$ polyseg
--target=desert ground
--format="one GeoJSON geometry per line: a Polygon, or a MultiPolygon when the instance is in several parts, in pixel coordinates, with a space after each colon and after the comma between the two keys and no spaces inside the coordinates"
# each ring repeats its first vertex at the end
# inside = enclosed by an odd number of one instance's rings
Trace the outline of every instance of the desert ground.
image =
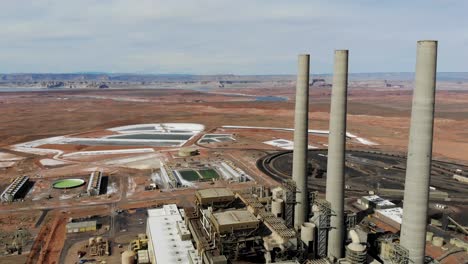
{"type": "MultiPolygon", "coordinates": [[[[280,127],[293,128],[294,87],[247,89],[216,89],[209,92],[202,92],[187,90],[134,90],[130,89],[120,90],[45,91],[37,92],[2,93],[0,99],[0,147],[6,147],[12,144],[43,138],[62,135],[98,131],[111,127],[143,123],[168,122],[187,122],[204,124],[208,129],[226,125],[280,127]],[[256,96],[278,96],[291,98],[287,101],[255,101],[256,96]]],[[[405,151],[408,139],[412,90],[393,88],[364,88],[354,87],[349,90],[348,107],[348,131],[378,143],[374,148],[385,150],[405,151]]],[[[468,90],[439,90],[436,96],[436,102],[434,138],[434,158],[468,161],[468,103],[468,90]]],[[[310,129],[328,129],[330,88],[311,87],[310,98],[310,129]]]]}
{"type": "MultiPolygon", "coordinates": [[[[257,160],[282,148],[264,143],[273,140],[293,141],[294,119],[294,83],[287,83],[281,86],[209,88],[205,90],[171,89],[66,89],[0,93],[0,165],[0,186],[2,191],[15,176],[28,175],[33,178],[34,185],[23,200],[0,204],[1,235],[9,238],[17,228],[27,228],[31,236],[24,248],[29,255],[1,258],[8,263],[22,261],[29,263],[61,263],[76,258],[76,251],[90,235],[97,235],[101,233],[70,236],[65,233],[65,225],[71,218],[96,217],[111,227],[105,237],[116,243],[128,243],[131,236],[143,232],[145,227],[135,220],[132,210],[153,207],[172,202],[189,207],[193,205],[193,193],[195,188],[224,187],[243,189],[256,185],[275,186],[278,182],[261,172],[256,165],[257,160]],[[200,155],[189,158],[178,157],[179,147],[127,146],[76,144],[65,144],[46,141],[34,150],[54,150],[46,153],[23,152],[14,145],[54,137],[90,139],[116,136],[118,132],[108,129],[132,124],[191,123],[204,125],[203,131],[187,140],[183,145],[199,147],[200,155]],[[162,190],[148,191],[144,188],[154,181],[154,172],[161,170],[162,163],[169,164],[176,170],[183,171],[203,164],[207,166],[220,166],[224,161],[251,177],[249,182],[223,180],[199,182],[189,188],[176,189],[161,187],[162,190]],[[76,178],[86,180],[91,171],[100,169],[107,175],[105,196],[82,196],[85,187],[67,190],[57,190],[50,187],[55,181],[65,178],[76,178]],[[202,137],[208,133],[232,136],[236,140],[200,145],[202,137]],[[77,153],[94,153],[104,151],[99,155],[78,155],[77,153]],[[130,227],[118,225],[122,218],[130,227]],[[22,219],[18,222],[15,216],[20,212],[22,219]],[[262,127],[286,129],[266,129],[262,127]],[[116,214],[123,211],[124,215],[116,214]]],[[[349,149],[375,150],[405,154],[408,140],[412,94],[408,84],[404,87],[385,87],[378,83],[355,82],[349,87],[347,132],[355,136],[346,142],[349,149]]],[[[468,90],[464,85],[452,90],[453,84],[445,85],[437,92],[433,151],[435,159],[468,164],[468,90]]],[[[320,131],[328,130],[330,99],[330,86],[310,86],[309,129],[320,131]]],[[[327,148],[327,134],[311,133],[308,141],[313,148],[327,148]]]]}

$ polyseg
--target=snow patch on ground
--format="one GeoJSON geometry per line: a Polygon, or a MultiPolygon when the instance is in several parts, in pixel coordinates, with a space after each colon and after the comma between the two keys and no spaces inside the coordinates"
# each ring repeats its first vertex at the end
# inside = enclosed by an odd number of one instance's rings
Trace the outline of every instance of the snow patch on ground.
{"type": "Polygon", "coordinates": [[[155,173],[152,173],[150,177],[151,177],[152,181],[158,185],[159,186],[163,186],[164,184],[164,182],[161,175],[157,172],[153,172],[155,173]]]}
{"type": "Polygon", "coordinates": [[[64,194],[60,196],[59,199],[62,200],[67,200],[75,197],[77,195],[73,194],[64,194]]]}
{"type": "Polygon", "coordinates": [[[146,153],[148,153],[154,152],[154,149],[150,148],[143,148],[139,149],[123,149],[113,150],[93,151],[86,151],[67,153],[69,154],[65,154],[61,157],[80,156],[86,156],[101,155],[122,154],[146,153]]]}
{"type": "Polygon", "coordinates": [[[361,143],[361,144],[373,146],[374,145],[379,145],[376,143],[363,138],[358,137],[355,139],[361,143]]]}
{"type": "Polygon", "coordinates": [[[156,169],[160,168],[160,163],[159,156],[156,154],[147,154],[145,155],[141,155],[132,157],[128,157],[119,159],[113,159],[106,162],[106,164],[111,165],[115,165],[120,166],[137,169],[156,169]]]}
{"type": "MultiPolygon", "coordinates": [[[[294,142],[289,140],[283,139],[276,139],[274,140],[263,142],[265,144],[277,147],[284,149],[291,150],[294,148],[294,142]]],[[[309,145],[308,144],[308,149],[316,149],[317,147],[309,145]]]]}
{"type": "Polygon", "coordinates": [[[179,131],[190,132],[195,134],[200,132],[204,130],[204,126],[200,124],[190,123],[155,123],[151,124],[143,124],[129,125],[107,129],[111,131],[116,131],[122,133],[132,133],[145,131],[146,132],[157,132],[170,133],[174,131],[179,131]],[[148,127],[154,127],[150,130],[145,129],[148,127]],[[142,131],[137,130],[142,128],[142,131]]]}
{"type": "Polygon", "coordinates": [[[58,166],[67,164],[69,163],[60,160],[50,159],[43,159],[39,161],[41,162],[40,163],[44,166],[58,166]]]}
{"type": "Polygon", "coordinates": [[[0,162],[0,168],[8,168],[12,167],[17,163],[14,161],[6,161],[4,162],[0,162]]]}
{"type": "Polygon", "coordinates": [[[112,194],[117,193],[118,189],[117,184],[114,182],[111,183],[111,184],[107,186],[107,190],[106,194],[108,195],[112,194]]]}
{"type": "Polygon", "coordinates": [[[21,157],[13,154],[2,152],[0,152],[0,161],[16,161],[24,159],[24,157],[21,157]]]}
{"type": "Polygon", "coordinates": [[[132,177],[128,177],[128,184],[127,193],[127,197],[130,196],[136,191],[137,185],[133,178],[132,177]]]}
{"type": "MultiPolygon", "coordinates": [[[[290,131],[294,131],[294,129],[292,128],[285,128],[269,127],[265,127],[245,126],[231,126],[227,125],[229,126],[222,126],[223,128],[232,129],[252,129],[271,130],[290,131]]],[[[379,144],[368,140],[364,138],[359,137],[356,135],[349,132],[346,132],[346,137],[349,138],[357,140],[360,143],[366,145],[377,145],[379,144]]],[[[328,135],[330,131],[326,130],[313,130],[309,129],[308,132],[310,134],[321,134],[328,135]]]]}

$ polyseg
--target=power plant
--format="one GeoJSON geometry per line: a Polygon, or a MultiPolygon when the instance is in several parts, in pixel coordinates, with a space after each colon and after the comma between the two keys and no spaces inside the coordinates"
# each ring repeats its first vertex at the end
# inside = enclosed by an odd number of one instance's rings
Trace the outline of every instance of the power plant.
{"type": "MultiPolygon", "coordinates": [[[[1,184],[0,203],[7,213],[0,217],[0,248],[5,248],[0,257],[30,251],[26,263],[96,263],[135,263],[226,264],[231,263],[338,264],[435,264],[468,263],[468,228],[466,220],[468,166],[446,159],[432,160],[437,62],[437,41],[417,41],[417,53],[407,154],[405,127],[395,131],[382,131],[397,124],[404,124],[406,118],[388,114],[387,106],[374,101],[380,90],[369,96],[370,86],[356,88],[354,76],[348,74],[349,50],[334,50],[333,76],[312,76],[310,70],[310,54],[300,54],[297,58],[297,76],[291,76],[287,86],[280,76],[279,88],[284,90],[265,89],[232,94],[230,90],[203,92],[184,91],[183,103],[196,103],[208,115],[218,118],[219,105],[226,96],[232,96],[229,112],[240,102],[246,110],[248,105],[253,105],[257,111],[269,113],[255,126],[243,126],[234,118],[234,124],[220,125],[214,119],[203,124],[185,123],[155,123],[127,125],[108,129],[36,140],[15,145],[16,150],[1,154],[0,158],[15,160],[30,169],[7,167],[5,171],[14,176],[1,184]],[[359,99],[371,101],[371,107],[382,107],[384,114],[372,117],[359,99]],[[279,116],[288,122],[292,121],[293,108],[288,99],[294,96],[294,128],[282,126],[279,116]],[[35,203],[42,205],[28,217],[23,217],[35,203]],[[318,124],[309,121],[309,108],[320,108],[312,113],[318,124]],[[14,156],[23,151],[32,149],[34,155],[14,156]],[[281,95],[285,102],[276,102],[276,95],[281,95]],[[329,121],[326,107],[330,98],[329,121]],[[3,226],[16,227],[13,233],[3,226]],[[17,177],[19,172],[30,175],[17,177]],[[386,135],[372,136],[380,132],[386,135]],[[32,234],[37,238],[29,241],[32,234]]],[[[384,80],[394,100],[411,99],[411,92],[384,80]],[[400,92],[408,96],[401,99],[400,92]]],[[[257,84],[242,80],[226,81],[219,79],[223,86],[257,84]]],[[[166,102],[157,91],[150,91],[157,94],[158,99],[148,101],[139,97],[136,102],[166,102]]],[[[168,109],[175,112],[178,107],[167,104],[168,109]]],[[[130,91],[123,90],[118,93],[126,96],[130,91]]],[[[176,115],[185,120],[183,111],[176,115]]]]}
{"type": "MultiPolygon", "coordinates": [[[[347,181],[348,166],[358,169],[350,160],[357,164],[372,163],[370,154],[346,150],[346,142],[349,137],[346,129],[348,81],[348,50],[336,50],[334,56],[334,70],[331,97],[328,144],[328,150],[308,150],[309,124],[309,54],[299,55],[296,88],[294,131],[294,147],[292,152],[272,154],[260,160],[257,164],[262,171],[281,181],[282,185],[271,189],[263,186],[242,190],[233,190],[226,188],[215,188],[196,191],[196,208],[180,210],[174,204],[171,212],[179,218],[172,223],[180,236],[172,240],[186,241],[193,238],[195,246],[187,256],[190,263],[228,263],[241,260],[260,259],[268,263],[375,263],[439,263],[435,260],[428,262],[425,254],[426,240],[439,247],[444,244],[443,238],[426,233],[429,198],[430,191],[432,199],[446,199],[449,195],[430,187],[435,88],[437,41],[419,41],[417,47],[417,58],[410,133],[406,168],[394,164],[395,168],[406,170],[404,191],[379,187],[375,190],[353,190],[347,181]],[[311,181],[325,179],[324,193],[310,190],[311,181]],[[390,196],[403,194],[403,209],[397,201],[380,197],[375,192],[390,196]],[[344,193],[349,191],[365,194],[353,202],[344,193]],[[285,179],[281,166],[291,173],[292,180],[285,179]],[[287,155],[290,161],[280,160],[287,155]],[[275,162],[281,164],[280,169],[276,167],[275,162]],[[401,236],[397,233],[401,229],[401,236]]],[[[405,158],[395,155],[395,162],[383,155],[380,159],[396,164],[405,158]]],[[[463,226],[453,222],[464,233],[468,232],[463,226]]],[[[168,253],[149,252],[150,257],[168,253]]],[[[150,233],[148,237],[160,237],[150,233]]],[[[380,154],[368,152],[375,156],[380,154]]]]}

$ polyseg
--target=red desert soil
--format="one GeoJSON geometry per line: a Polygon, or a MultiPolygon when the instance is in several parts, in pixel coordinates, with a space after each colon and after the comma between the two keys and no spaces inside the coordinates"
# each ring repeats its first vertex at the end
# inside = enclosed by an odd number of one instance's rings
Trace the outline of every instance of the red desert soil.
{"type": "MultiPolygon", "coordinates": [[[[278,127],[293,127],[294,101],[278,102],[258,102],[248,98],[181,90],[126,90],[91,91],[63,91],[4,93],[0,99],[0,147],[5,147],[11,144],[47,137],[70,134],[84,133],[88,136],[97,135],[102,136],[107,134],[103,129],[118,126],[142,123],[177,122],[191,122],[204,124],[209,129],[224,125],[265,126],[278,127]]],[[[405,151],[408,139],[412,91],[405,89],[364,89],[354,88],[349,90],[348,115],[348,131],[381,144],[377,147],[384,150],[405,151]]],[[[443,90],[437,92],[434,138],[434,157],[468,161],[468,103],[468,91],[449,91],[443,90]]],[[[310,129],[328,129],[330,89],[312,87],[310,98],[310,129]]],[[[294,88],[280,88],[221,90],[221,92],[294,97],[294,88]]],[[[76,151],[76,145],[70,148],[76,151]]]]}

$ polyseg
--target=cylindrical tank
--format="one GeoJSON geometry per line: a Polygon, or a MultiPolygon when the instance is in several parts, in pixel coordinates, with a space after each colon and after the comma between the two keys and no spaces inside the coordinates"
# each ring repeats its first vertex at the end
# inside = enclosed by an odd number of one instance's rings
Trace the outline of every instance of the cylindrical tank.
{"type": "Polygon", "coordinates": [[[301,227],[301,240],[307,245],[309,245],[310,242],[314,241],[315,231],[315,224],[309,222],[305,222],[301,227]]]}
{"type": "Polygon", "coordinates": [[[358,243],[350,243],[346,248],[346,260],[348,260],[350,264],[363,264],[367,263],[367,255],[366,246],[363,245],[358,243]]]}
{"type": "Polygon", "coordinates": [[[121,260],[122,264],[134,264],[135,262],[135,256],[136,256],[135,252],[134,252],[130,250],[127,250],[123,252],[121,256],[121,260]]]}
{"type": "Polygon", "coordinates": [[[442,247],[444,244],[444,239],[443,237],[439,237],[435,236],[434,238],[433,236],[432,245],[439,247],[442,247]]]}
{"type": "Polygon", "coordinates": [[[89,246],[94,245],[96,241],[94,237],[90,237],[92,238],[89,238],[89,246]]]}
{"type": "Polygon", "coordinates": [[[272,201],[271,210],[272,214],[273,214],[277,217],[283,217],[283,207],[284,201],[281,199],[276,199],[272,201]]]}
{"type": "Polygon", "coordinates": [[[426,235],[426,241],[431,242],[433,238],[434,234],[435,233],[429,232],[427,232],[426,235]]]}
{"type": "Polygon", "coordinates": [[[463,248],[464,244],[465,243],[461,240],[457,238],[451,238],[449,242],[450,244],[455,246],[458,247],[463,248]]]}

